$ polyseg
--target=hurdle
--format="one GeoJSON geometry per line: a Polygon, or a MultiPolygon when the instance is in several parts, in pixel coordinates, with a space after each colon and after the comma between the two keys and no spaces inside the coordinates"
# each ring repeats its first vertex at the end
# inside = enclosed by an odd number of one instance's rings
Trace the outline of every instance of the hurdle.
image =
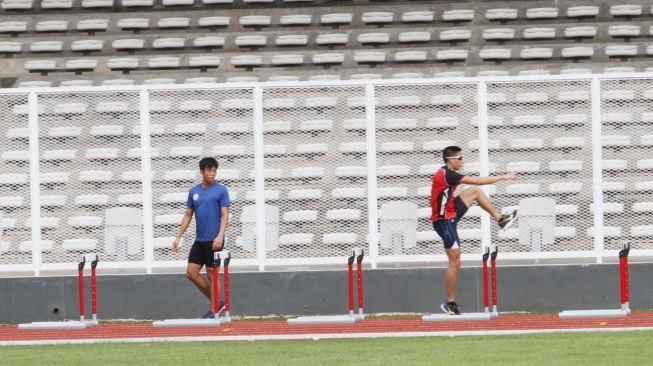
{"type": "Polygon", "coordinates": [[[430,322],[439,321],[465,321],[488,320],[495,318],[499,316],[498,309],[497,283],[496,268],[496,260],[498,253],[498,247],[494,246],[492,252],[489,247],[485,247],[482,258],[483,292],[484,312],[470,313],[463,313],[459,315],[437,314],[424,315],[421,320],[430,322]],[[488,293],[488,259],[490,259],[491,265],[490,275],[491,285],[491,305],[490,302],[490,297],[488,293]]]}
{"type": "Polygon", "coordinates": [[[348,303],[349,313],[344,315],[330,315],[302,316],[286,320],[290,324],[298,324],[302,325],[317,324],[349,324],[361,321],[365,318],[363,307],[364,307],[362,264],[364,253],[363,249],[359,248],[354,248],[347,261],[348,265],[348,303]],[[358,298],[357,305],[357,313],[355,313],[353,264],[355,260],[357,263],[356,273],[357,281],[357,292],[358,298]]]}
{"type": "Polygon", "coordinates": [[[55,321],[39,322],[23,323],[18,325],[18,329],[24,330],[47,329],[83,329],[99,325],[97,315],[97,293],[96,270],[99,259],[97,254],[86,254],[80,256],[80,261],[78,264],[78,292],[80,321],[55,321]],[[91,261],[91,294],[92,316],[92,320],[85,320],[85,304],[84,281],[84,268],[87,261],[91,261]]]}
{"type": "Polygon", "coordinates": [[[229,271],[229,265],[231,258],[230,251],[224,250],[220,252],[214,252],[212,272],[212,284],[214,301],[212,303],[212,309],[216,316],[214,319],[169,319],[152,322],[153,327],[200,327],[204,326],[208,327],[217,326],[231,322],[230,309],[230,294],[229,271]],[[222,317],[218,316],[220,294],[219,277],[221,262],[224,264],[224,272],[223,277],[224,283],[225,315],[222,317]]]}
{"type": "Polygon", "coordinates": [[[625,317],[630,313],[629,300],[630,296],[629,279],[629,270],[628,257],[630,249],[630,244],[627,243],[623,245],[621,250],[619,252],[619,265],[620,285],[621,309],[598,309],[594,310],[590,309],[586,310],[567,310],[559,313],[559,318],[563,319],[574,318],[605,317],[625,317]]]}

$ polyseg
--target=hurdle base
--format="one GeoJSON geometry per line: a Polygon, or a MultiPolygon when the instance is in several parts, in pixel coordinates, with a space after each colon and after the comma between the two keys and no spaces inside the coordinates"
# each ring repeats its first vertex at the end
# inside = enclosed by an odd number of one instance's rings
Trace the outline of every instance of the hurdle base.
{"type": "Polygon", "coordinates": [[[23,330],[36,330],[59,329],[64,329],[62,330],[71,329],[84,329],[90,326],[87,322],[74,321],[70,321],[58,322],[53,321],[51,322],[39,322],[23,323],[18,325],[18,329],[23,330]]]}
{"type": "Polygon", "coordinates": [[[231,318],[216,318],[214,319],[168,319],[159,321],[155,321],[152,323],[153,327],[212,327],[231,322],[231,318]]]}
{"type": "Polygon", "coordinates": [[[468,321],[489,320],[495,317],[498,317],[498,314],[495,316],[491,313],[463,313],[459,315],[439,314],[424,315],[422,318],[423,321],[435,322],[438,321],[468,321]]]}
{"type": "Polygon", "coordinates": [[[347,314],[345,315],[330,315],[308,316],[303,316],[295,318],[289,319],[287,321],[288,324],[352,324],[364,320],[364,314],[360,314],[352,315],[347,314]]]}
{"type": "Polygon", "coordinates": [[[581,318],[604,317],[626,317],[630,312],[625,309],[600,309],[596,310],[571,310],[563,311],[559,313],[559,318],[563,319],[572,318],[581,318]]]}

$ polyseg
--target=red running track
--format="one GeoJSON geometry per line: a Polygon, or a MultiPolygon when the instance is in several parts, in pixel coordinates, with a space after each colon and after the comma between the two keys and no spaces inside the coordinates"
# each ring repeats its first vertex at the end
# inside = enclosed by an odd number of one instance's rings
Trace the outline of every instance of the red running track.
{"type": "Polygon", "coordinates": [[[218,340],[282,338],[306,338],[325,337],[334,338],[386,336],[436,335],[491,334],[531,332],[559,330],[563,331],[578,330],[593,330],[630,328],[634,329],[649,328],[653,329],[653,312],[637,312],[623,318],[605,318],[559,319],[557,314],[533,315],[503,315],[497,319],[483,321],[423,322],[419,317],[389,318],[376,318],[353,324],[321,325],[290,325],[284,320],[243,320],[213,328],[203,327],[154,328],[150,323],[105,323],[97,327],[80,330],[20,330],[15,326],[0,326],[0,344],[43,343],[62,341],[69,341],[73,344],[77,341],[132,341],[140,339],[142,341],[172,340],[180,338],[186,341],[199,340],[218,340]]]}

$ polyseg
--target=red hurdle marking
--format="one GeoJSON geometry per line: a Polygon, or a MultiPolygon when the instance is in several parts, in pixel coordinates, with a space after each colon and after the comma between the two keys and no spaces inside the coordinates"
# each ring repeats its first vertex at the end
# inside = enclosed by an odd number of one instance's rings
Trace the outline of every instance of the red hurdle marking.
{"type": "Polygon", "coordinates": [[[630,249],[630,244],[623,244],[622,248],[619,252],[619,266],[620,288],[620,297],[621,307],[618,309],[604,309],[572,310],[563,311],[559,313],[559,318],[606,317],[625,317],[630,314],[629,301],[629,285],[628,262],[628,257],[630,249]]]}
{"type": "Polygon", "coordinates": [[[222,258],[224,266],[224,272],[223,276],[224,284],[225,318],[226,322],[231,322],[230,313],[230,291],[229,270],[229,266],[231,257],[229,251],[225,251],[218,254],[222,258]]]}
{"type": "Polygon", "coordinates": [[[91,263],[91,290],[92,312],[92,320],[97,324],[98,319],[97,318],[97,291],[96,270],[98,262],[98,258],[96,255],[95,259],[91,263]]]}
{"type": "Polygon", "coordinates": [[[498,308],[497,284],[496,263],[496,259],[498,254],[498,248],[499,247],[495,246],[491,254],[491,275],[492,297],[492,314],[494,317],[498,316],[498,311],[497,306],[498,308]]]}
{"type": "Polygon", "coordinates": [[[629,268],[628,257],[630,249],[630,244],[622,248],[619,253],[620,267],[621,301],[621,305],[623,310],[630,312],[629,303],[630,292],[629,291],[629,268]]]}
{"type": "Polygon", "coordinates": [[[80,322],[84,322],[85,312],[85,301],[84,280],[84,276],[85,258],[82,254],[79,264],[78,262],[78,296],[79,306],[80,322]]]}
{"type": "Polygon", "coordinates": [[[193,327],[197,326],[214,327],[231,322],[230,313],[229,272],[229,264],[231,257],[230,252],[226,250],[218,252],[214,252],[211,271],[212,275],[212,285],[213,292],[211,302],[211,309],[216,314],[215,318],[203,319],[168,319],[159,321],[155,321],[151,324],[155,327],[193,327]],[[224,276],[225,310],[225,316],[222,317],[218,316],[220,297],[220,292],[219,277],[221,262],[224,264],[224,276]]]}
{"type": "Polygon", "coordinates": [[[213,264],[212,269],[212,300],[211,298],[212,304],[212,311],[216,314],[218,313],[219,305],[219,280],[220,264],[220,260],[218,252],[214,252],[213,264]]]}
{"type": "Polygon", "coordinates": [[[353,269],[353,265],[355,258],[355,253],[352,253],[352,255],[348,257],[348,305],[350,317],[354,315],[354,288],[353,269]]]}
{"type": "Polygon", "coordinates": [[[356,248],[352,250],[351,255],[347,257],[347,275],[348,297],[348,307],[349,313],[344,315],[303,316],[287,320],[288,324],[349,324],[364,320],[364,317],[363,304],[364,306],[363,289],[362,262],[364,257],[364,249],[356,248]],[[358,314],[355,313],[354,284],[353,264],[355,260],[357,263],[356,269],[357,275],[358,314]]]}
{"type": "Polygon", "coordinates": [[[426,315],[422,316],[422,320],[430,322],[451,321],[467,321],[490,320],[498,317],[497,302],[496,265],[496,258],[498,253],[498,249],[495,245],[494,250],[488,247],[483,248],[482,261],[483,302],[484,311],[475,313],[463,313],[459,315],[451,315],[444,313],[426,315]],[[491,298],[492,304],[490,304],[490,298],[488,290],[488,261],[491,257],[491,288],[492,294],[491,298]],[[490,305],[492,305],[492,312],[490,312],[490,305]]]}
{"type": "MultiPolygon", "coordinates": [[[[358,298],[358,312],[360,317],[364,316],[363,308],[364,304],[363,282],[362,267],[362,263],[364,255],[363,250],[361,250],[357,257],[357,276],[358,298]]],[[[356,251],[353,252],[356,254],[356,251]]]]}
{"type": "Polygon", "coordinates": [[[18,325],[18,329],[84,329],[93,326],[98,326],[97,311],[97,291],[96,268],[99,260],[97,254],[85,254],[80,256],[80,260],[77,265],[78,271],[78,295],[79,311],[80,321],[59,321],[23,323],[18,325]],[[91,261],[91,294],[92,316],[92,320],[85,320],[85,299],[84,276],[84,268],[87,261],[91,261]]]}

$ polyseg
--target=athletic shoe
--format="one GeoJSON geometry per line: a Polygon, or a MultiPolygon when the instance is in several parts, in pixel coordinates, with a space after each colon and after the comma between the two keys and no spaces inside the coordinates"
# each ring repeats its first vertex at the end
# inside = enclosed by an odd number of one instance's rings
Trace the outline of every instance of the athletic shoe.
{"type": "Polygon", "coordinates": [[[517,210],[515,210],[508,214],[504,214],[498,221],[498,225],[499,225],[501,229],[507,229],[513,224],[517,217],[517,210]]]}
{"type": "Polygon", "coordinates": [[[202,319],[214,319],[216,315],[215,314],[212,310],[208,310],[202,317],[202,319]]]}
{"type": "Polygon", "coordinates": [[[222,300],[220,300],[219,303],[218,311],[214,314],[217,316],[221,315],[221,314],[225,309],[225,302],[222,300]]]}
{"type": "Polygon", "coordinates": [[[461,315],[458,305],[455,301],[450,301],[452,302],[445,302],[440,305],[441,310],[449,315],[461,315]]]}

